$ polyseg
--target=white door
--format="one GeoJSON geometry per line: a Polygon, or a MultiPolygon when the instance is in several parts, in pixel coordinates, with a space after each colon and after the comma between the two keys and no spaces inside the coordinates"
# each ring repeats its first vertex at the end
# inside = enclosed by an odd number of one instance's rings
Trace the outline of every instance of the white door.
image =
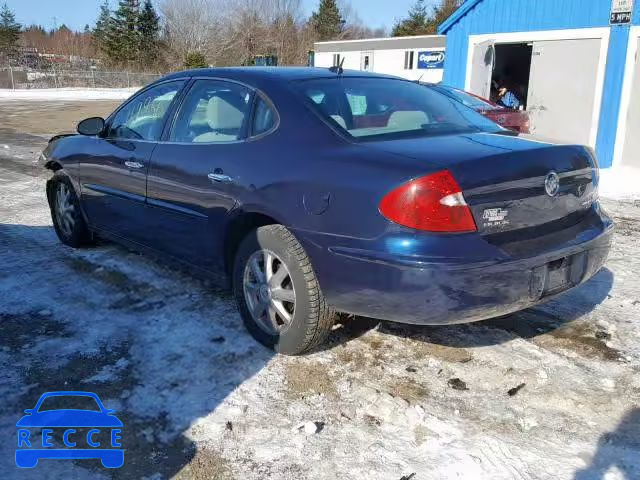
{"type": "Polygon", "coordinates": [[[532,133],[544,137],[570,143],[585,144],[592,144],[593,117],[596,106],[596,88],[602,39],[581,39],[534,42],[533,48],[527,108],[529,112],[532,133]]]}
{"type": "Polygon", "coordinates": [[[640,37],[638,40],[638,49],[636,55],[634,73],[626,127],[625,140],[621,165],[640,167],[640,37]]]}
{"type": "Polygon", "coordinates": [[[493,39],[476,45],[474,48],[471,67],[471,72],[470,91],[475,94],[484,98],[488,99],[490,96],[491,81],[495,62],[495,48],[493,39]]]}

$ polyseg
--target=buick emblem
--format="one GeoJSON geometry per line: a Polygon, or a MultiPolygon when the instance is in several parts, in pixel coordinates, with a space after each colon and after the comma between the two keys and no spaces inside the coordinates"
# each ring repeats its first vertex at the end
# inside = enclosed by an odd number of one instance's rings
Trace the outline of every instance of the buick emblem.
{"type": "Polygon", "coordinates": [[[560,189],[560,181],[559,177],[557,173],[552,171],[546,176],[545,181],[545,190],[547,194],[551,197],[555,197],[558,193],[560,189]]]}

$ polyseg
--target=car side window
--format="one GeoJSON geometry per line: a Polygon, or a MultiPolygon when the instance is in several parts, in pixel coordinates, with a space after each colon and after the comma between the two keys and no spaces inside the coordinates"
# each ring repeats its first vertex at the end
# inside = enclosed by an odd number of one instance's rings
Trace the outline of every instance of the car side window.
{"type": "Polygon", "coordinates": [[[265,133],[272,129],[276,123],[276,114],[273,108],[261,97],[257,95],[252,126],[252,135],[255,136],[265,133]]]}
{"type": "Polygon", "coordinates": [[[173,126],[170,136],[170,141],[184,143],[218,143],[234,141],[241,139],[246,129],[246,121],[249,115],[253,96],[251,91],[247,88],[234,83],[215,80],[198,80],[194,84],[183,103],[173,126]]]}
{"type": "Polygon", "coordinates": [[[161,137],[166,115],[173,100],[183,84],[183,80],[164,83],[152,88],[137,96],[118,111],[111,121],[107,135],[110,138],[137,140],[158,141],[161,137]]]}

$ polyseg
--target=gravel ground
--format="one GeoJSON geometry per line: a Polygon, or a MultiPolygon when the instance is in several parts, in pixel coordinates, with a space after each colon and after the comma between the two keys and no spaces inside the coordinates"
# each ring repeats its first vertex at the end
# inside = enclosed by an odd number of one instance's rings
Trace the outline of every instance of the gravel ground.
{"type": "Polygon", "coordinates": [[[617,222],[615,247],[605,268],[587,284],[543,306],[488,322],[450,327],[412,327],[360,318],[342,320],[324,350],[302,358],[279,357],[255,343],[245,332],[230,296],[195,278],[109,243],[81,251],[62,246],[55,238],[44,196],[45,175],[32,165],[48,133],[56,133],[83,116],[105,113],[113,106],[100,102],[42,104],[16,101],[0,104],[0,450],[2,478],[37,478],[320,479],[624,479],[640,479],[640,209],[640,201],[603,201],[617,222]],[[54,390],[86,390],[96,392],[123,422],[124,467],[108,471],[95,461],[42,460],[33,471],[15,468],[16,423],[25,408],[32,408],[42,393],[54,390]],[[315,435],[294,428],[304,422],[315,422],[315,435]]]}

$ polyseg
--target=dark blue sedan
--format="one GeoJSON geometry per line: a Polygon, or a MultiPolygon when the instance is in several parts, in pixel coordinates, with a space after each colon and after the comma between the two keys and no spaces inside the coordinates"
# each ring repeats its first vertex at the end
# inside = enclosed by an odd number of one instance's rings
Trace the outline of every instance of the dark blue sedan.
{"type": "Polygon", "coordinates": [[[283,353],[296,354],[310,350],[327,339],[337,311],[414,324],[439,324],[477,321],[527,308],[589,280],[602,266],[609,252],[613,225],[597,203],[598,166],[592,150],[582,146],[549,144],[514,134],[432,88],[396,78],[357,72],[301,68],[200,69],[172,74],[138,92],[105,120],[93,117],[78,124],[79,135],[53,137],[42,156],[53,175],[46,187],[55,229],[63,243],[80,248],[99,236],[176,261],[233,289],[245,325],[259,341],[283,353]]]}

